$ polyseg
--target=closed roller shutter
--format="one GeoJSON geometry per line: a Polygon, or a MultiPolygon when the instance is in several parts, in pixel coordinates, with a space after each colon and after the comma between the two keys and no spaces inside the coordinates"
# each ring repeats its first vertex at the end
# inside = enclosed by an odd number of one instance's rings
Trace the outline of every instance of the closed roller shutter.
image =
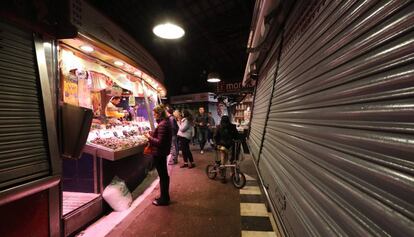
{"type": "Polygon", "coordinates": [[[305,11],[298,7],[286,25],[282,52],[266,128],[259,168],[276,210],[290,236],[412,236],[414,232],[414,56],[414,4],[410,1],[397,0],[393,1],[319,1],[305,11]],[[295,28],[294,21],[305,23],[295,28]]]}
{"type": "Polygon", "coordinates": [[[274,81],[275,77],[276,64],[275,64],[259,78],[257,87],[255,93],[254,104],[250,131],[249,138],[249,145],[251,152],[252,156],[257,160],[259,159],[260,148],[262,144],[264,128],[265,126],[267,114],[269,109],[269,105],[274,81]]]}
{"type": "Polygon", "coordinates": [[[49,175],[49,168],[50,170],[47,142],[45,132],[45,126],[42,106],[43,106],[36,66],[34,44],[33,37],[31,33],[23,31],[0,20],[0,190],[49,175]]]}

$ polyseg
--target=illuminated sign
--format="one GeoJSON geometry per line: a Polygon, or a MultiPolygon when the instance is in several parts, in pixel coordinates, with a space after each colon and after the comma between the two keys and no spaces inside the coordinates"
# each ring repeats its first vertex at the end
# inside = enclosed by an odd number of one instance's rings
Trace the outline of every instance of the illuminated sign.
{"type": "Polygon", "coordinates": [[[228,83],[222,82],[218,83],[217,88],[217,93],[225,94],[230,93],[249,92],[253,92],[253,90],[255,86],[255,81],[251,80],[253,82],[249,84],[247,84],[244,86],[243,87],[242,82],[238,82],[228,83]]]}

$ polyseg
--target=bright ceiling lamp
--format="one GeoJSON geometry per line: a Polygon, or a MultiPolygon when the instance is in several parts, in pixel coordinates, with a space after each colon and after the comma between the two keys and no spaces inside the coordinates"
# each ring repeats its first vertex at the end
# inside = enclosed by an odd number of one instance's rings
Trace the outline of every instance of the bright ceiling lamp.
{"type": "Polygon", "coordinates": [[[80,46],[80,49],[85,52],[90,53],[94,51],[94,48],[88,45],[84,45],[80,46]]]}
{"type": "Polygon", "coordinates": [[[217,83],[221,81],[220,77],[219,79],[219,74],[217,73],[211,72],[213,73],[209,73],[207,77],[207,81],[211,83],[217,83]]]}
{"type": "Polygon", "coordinates": [[[160,24],[154,27],[153,29],[153,33],[159,37],[161,38],[168,39],[176,39],[180,38],[184,36],[185,32],[180,26],[170,23],[166,23],[164,24],[160,24]]]}
{"type": "Polygon", "coordinates": [[[113,63],[117,66],[123,66],[124,64],[124,63],[120,61],[116,61],[113,63]]]}

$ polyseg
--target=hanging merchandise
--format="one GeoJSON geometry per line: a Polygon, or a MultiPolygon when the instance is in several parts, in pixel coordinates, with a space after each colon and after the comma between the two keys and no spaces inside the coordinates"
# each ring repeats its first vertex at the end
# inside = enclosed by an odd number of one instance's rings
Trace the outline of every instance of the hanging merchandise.
{"type": "Polygon", "coordinates": [[[88,78],[88,74],[87,71],[81,70],[76,70],[76,76],[78,80],[78,92],[79,106],[81,107],[88,108],[92,108],[91,95],[90,91],[91,89],[91,79],[88,78]]]}
{"type": "Polygon", "coordinates": [[[129,106],[135,106],[135,97],[131,95],[132,96],[127,97],[129,98],[128,101],[129,106]]]}
{"type": "Polygon", "coordinates": [[[91,98],[93,113],[95,117],[99,117],[101,114],[102,107],[101,102],[101,94],[98,90],[98,92],[91,92],[91,98]]]}
{"type": "Polygon", "coordinates": [[[70,73],[66,76],[64,76],[64,102],[70,104],[77,106],[78,106],[78,79],[75,73],[76,69],[74,69],[68,72],[70,73]]]}
{"type": "Polygon", "coordinates": [[[133,88],[132,92],[134,97],[144,97],[144,95],[142,85],[140,81],[135,81],[137,82],[133,82],[133,88]]]}
{"type": "Polygon", "coordinates": [[[120,74],[122,75],[119,75],[113,79],[116,84],[122,88],[126,89],[130,91],[134,91],[132,90],[134,89],[133,82],[130,81],[125,74],[120,74]]]}
{"type": "Polygon", "coordinates": [[[119,87],[115,82],[112,87],[109,89],[107,89],[106,94],[110,96],[121,96],[122,94],[122,89],[123,88],[119,87]]]}
{"type": "Polygon", "coordinates": [[[90,88],[94,91],[99,91],[112,86],[113,84],[112,80],[107,76],[105,74],[94,71],[88,71],[89,77],[91,79],[92,83],[92,88],[90,88]]]}

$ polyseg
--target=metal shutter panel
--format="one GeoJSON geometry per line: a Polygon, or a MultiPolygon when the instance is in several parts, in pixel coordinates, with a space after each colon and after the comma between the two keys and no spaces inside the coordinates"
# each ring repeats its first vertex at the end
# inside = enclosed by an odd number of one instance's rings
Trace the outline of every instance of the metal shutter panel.
{"type": "Polygon", "coordinates": [[[273,86],[274,78],[276,67],[276,63],[267,72],[262,74],[265,75],[259,78],[257,87],[255,93],[253,112],[252,116],[250,132],[249,137],[249,145],[253,156],[257,161],[259,158],[260,148],[262,144],[263,134],[266,121],[267,113],[268,113],[270,100],[273,86]]]}
{"type": "Polygon", "coordinates": [[[411,236],[414,232],[414,93],[414,4],[409,1],[321,1],[317,8],[303,13],[309,24],[292,32],[288,28],[284,31],[292,35],[283,47],[268,119],[259,168],[274,204],[289,234],[297,236],[411,236]]]}
{"type": "Polygon", "coordinates": [[[0,190],[46,176],[50,173],[48,149],[45,124],[43,114],[43,104],[40,89],[40,85],[37,73],[33,37],[31,33],[23,31],[0,20],[0,190]]]}

